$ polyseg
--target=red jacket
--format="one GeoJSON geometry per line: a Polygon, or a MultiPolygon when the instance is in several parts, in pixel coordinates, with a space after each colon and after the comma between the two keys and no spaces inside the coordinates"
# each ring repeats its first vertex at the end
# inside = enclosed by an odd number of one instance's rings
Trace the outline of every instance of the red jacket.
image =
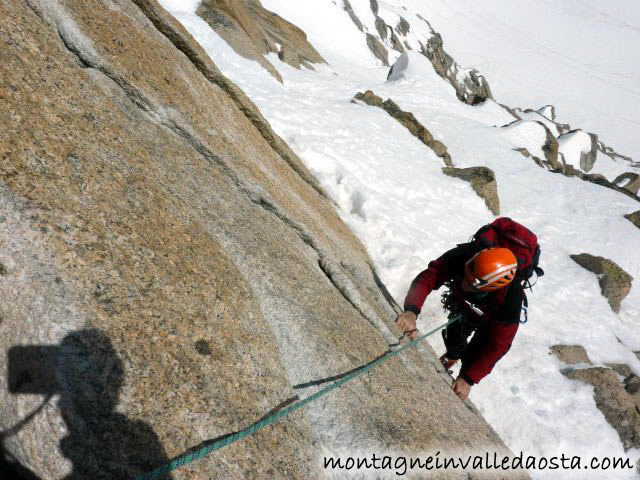
{"type": "Polygon", "coordinates": [[[463,314],[463,319],[450,325],[446,330],[445,341],[448,357],[462,359],[461,376],[472,384],[477,383],[488,374],[509,349],[518,328],[524,294],[521,285],[513,283],[504,289],[485,294],[465,293],[460,286],[464,270],[464,265],[479,249],[470,243],[459,245],[432,262],[414,279],[404,302],[404,309],[419,314],[426,297],[446,283],[450,288],[447,304],[448,309],[463,314]],[[486,313],[481,316],[472,311],[465,301],[466,299],[486,313]],[[467,337],[475,331],[473,338],[467,345],[467,337]]]}

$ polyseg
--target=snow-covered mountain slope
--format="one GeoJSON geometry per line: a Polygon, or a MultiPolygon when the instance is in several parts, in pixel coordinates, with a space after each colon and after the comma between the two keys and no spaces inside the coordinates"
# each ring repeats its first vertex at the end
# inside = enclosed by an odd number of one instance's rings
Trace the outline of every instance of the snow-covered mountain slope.
{"type": "MultiPolygon", "coordinates": [[[[364,30],[359,30],[340,1],[316,0],[309,2],[266,0],[262,4],[305,31],[310,42],[329,63],[312,71],[295,69],[279,61],[276,54],[268,56],[285,80],[281,85],[256,63],[240,57],[190,9],[162,1],[198,40],[221,69],[248,94],[276,130],[307,165],[335,201],[341,215],[366,245],[392,295],[401,302],[412,279],[429,261],[473,234],[478,227],[494,218],[467,183],[441,174],[442,160],[381,109],[350,101],[356,93],[369,89],[413,113],[448,150],[457,167],[487,166],[496,174],[502,214],[518,220],[538,234],[543,250],[542,265],[547,272],[530,295],[529,322],[521,327],[510,352],[486,379],[472,389],[471,398],[513,451],[548,457],[564,455],[625,457],[635,463],[640,456],[640,449],[625,450],[619,437],[595,405],[592,387],[568,379],[560,371],[564,366],[549,351],[554,344],[583,344],[594,364],[625,363],[640,375],[640,362],[633,352],[640,350],[640,289],[635,282],[617,315],[600,293],[597,277],[578,266],[568,255],[585,252],[611,259],[636,278],[640,279],[639,230],[623,216],[640,209],[638,200],[578,179],[551,174],[514,150],[514,136],[538,146],[541,139],[499,127],[514,121],[514,117],[492,99],[473,107],[460,102],[453,86],[438,75],[424,55],[410,55],[411,69],[403,79],[387,83],[387,71],[366,44],[366,30],[376,28],[365,7],[371,2],[350,0],[354,14],[359,14],[364,30]]],[[[477,17],[471,13],[457,15],[462,7],[433,2],[392,0],[378,3],[380,16],[401,15],[409,21],[411,35],[430,35],[416,13],[430,21],[435,29],[443,28],[444,41],[465,54],[456,60],[481,69],[488,77],[497,99],[515,106],[557,105],[563,121],[597,131],[620,151],[637,150],[631,133],[633,122],[616,121],[634,116],[628,109],[636,97],[623,74],[595,74],[599,93],[588,90],[597,84],[578,83],[574,76],[590,77],[587,58],[563,52],[560,45],[543,35],[560,25],[539,25],[530,34],[518,36],[497,10],[477,17]],[[501,71],[493,75],[484,68],[527,52],[526,46],[531,36],[538,36],[545,46],[553,45],[549,55],[538,54],[540,47],[531,47],[527,62],[537,78],[549,76],[553,81],[537,92],[533,81],[517,80],[501,71]],[[472,31],[493,26],[500,38],[472,31]],[[587,97],[594,102],[590,111],[576,109],[587,97]],[[472,63],[471,53],[487,55],[485,63],[472,63]],[[466,32],[462,39],[447,31],[452,25],[466,32]],[[566,62],[573,76],[553,66],[566,62]],[[491,42],[491,49],[482,50],[480,41],[491,42]],[[603,99],[612,90],[617,102],[603,99]],[[552,90],[553,85],[565,85],[564,90],[552,90]],[[450,26],[437,24],[447,18],[450,26]],[[504,56],[490,57],[497,50],[504,56]]],[[[580,471],[531,470],[530,474],[535,478],[639,478],[636,470],[580,471]]],[[[445,318],[437,294],[430,295],[418,323],[422,330],[433,327],[445,318]]],[[[582,16],[574,14],[564,31],[573,32],[582,16]]],[[[530,3],[517,6],[525,19],[530,3]]],[[[561,146],[567,153],[576,151],[569,141],[561,146]]],[[[443,343],[436,339],[433,346],[442,353],[443,343]]],[[[388,50],[392,61],[401,53],[388,50]]],[[[533,7],[533,19],[540,13],[533,7]]]]}
{"type": "Polygon", "coordinates": [[[606,3],[595,0],[545,1],[532,2],[525,0],[476,2],[472,0],[445,2],[438,0],[388,0],[392,4],[405,5],[409,10],[423,14],[444,37],[448,51],[460,62],[479,69],[488,79],[496,99],[511,106],[537,107],[549,103],[554,104],[561,119],[575,127],[598,133],[603,141],[620,153],[636,158],[640,155],[639,117],[640,95],[640,13],[636,0],[622,0],[606,3]]]}

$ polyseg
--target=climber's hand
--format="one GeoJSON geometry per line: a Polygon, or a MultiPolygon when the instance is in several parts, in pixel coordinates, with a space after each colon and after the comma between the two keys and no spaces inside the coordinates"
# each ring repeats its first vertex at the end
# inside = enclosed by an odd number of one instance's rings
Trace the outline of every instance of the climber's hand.
{"type": "Polygon", "coordinates": [[[471,389],[471,385],[462,377],[458,377],[453,383],[452,388],[455,394],[463,401],[467,399],[469,395],[471,389]]]}
{"type": "Polygon", "coordinates": [[[411,312],[404,312],[395,319],[395,323],[401,328],[406,336],[411,340],[415,339],[417,337],[418,333],[416,325],[417,317],[415,313],[411,312]]]}
{"type": "Polygon", "coordinates": [[[452,359],[447,357],[445,352],[439,359],[441,363],[446,370],[450,370],[455,364],[457,361],[457,359],[452,359]]]}

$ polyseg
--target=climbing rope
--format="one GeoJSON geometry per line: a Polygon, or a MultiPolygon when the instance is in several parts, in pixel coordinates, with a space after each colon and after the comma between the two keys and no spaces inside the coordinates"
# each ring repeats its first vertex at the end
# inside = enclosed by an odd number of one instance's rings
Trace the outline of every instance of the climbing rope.
{"type": "Polygon", "coordinates": [[[395,350],[390,350],[377,359],[313,394],[290,405],[264,418],[244,429],[224,437],[205,446],[194,452],[180,456],[169,463],[150,472],[137,476],[135,480],[151,480],[175,470],[198,459],[202,458],[217,450],[251,435],[264,428],[274,423],[281,418],[287,416],[350,381],[362,375],[377,366],[398,355],[403,351],[417,344],[436,332],[457,321],[460,317],[455,317],[427,333],[403,345],[395,350]]]}

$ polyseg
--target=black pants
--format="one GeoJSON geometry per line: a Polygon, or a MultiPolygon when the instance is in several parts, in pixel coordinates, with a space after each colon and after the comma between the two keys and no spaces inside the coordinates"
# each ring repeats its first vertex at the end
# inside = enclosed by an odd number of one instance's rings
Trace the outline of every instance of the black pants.
{"type": "MultiPolygon", "coordinates": [[[[463,316],[462,318],[451,324],[442,332],[443,339],[447,350],[447,357],[462,360],[462,364],[470,363],[477,355],[487,342],[488,336],[487,328],[482,321],[474,321],[467,316],[463,316]],[[469,336],[474,334],[470,342],[468,340],[469,336]]],[[[453,319],[456,314],[450,314],[449,319],[453,319]]]]}

